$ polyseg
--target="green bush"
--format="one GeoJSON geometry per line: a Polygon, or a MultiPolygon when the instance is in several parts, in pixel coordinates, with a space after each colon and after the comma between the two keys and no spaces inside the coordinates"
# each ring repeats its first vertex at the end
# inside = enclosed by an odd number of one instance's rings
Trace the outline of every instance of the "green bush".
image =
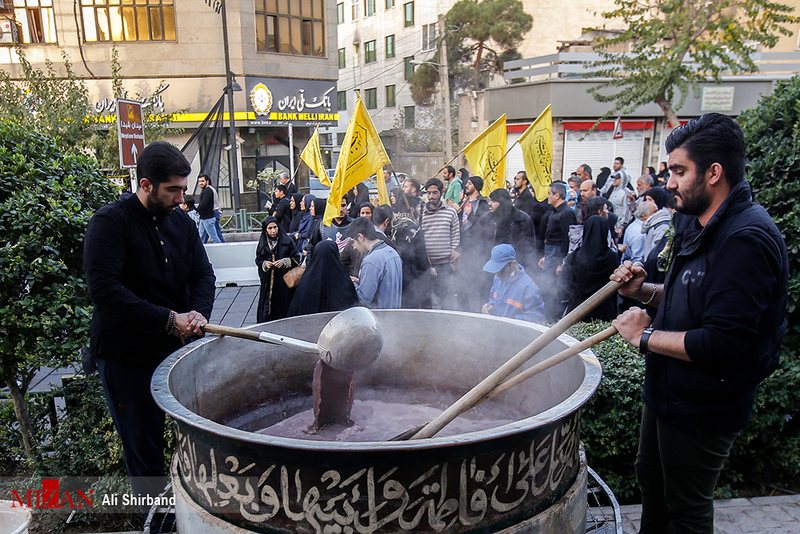
{"type": "MultiPolygon", "coordinates": [[[[641,393],[644,381],[644,360],[637,350],[619,336],[615,336],[594,346],[593,350],[602,365],[603,376],[599,389],[583,409],[582,422],[582,436],[589,464],[611,488],[620,502],[627,503],[638,502],[638,490],[633,466],[638,446],[639,427],[642,408],[641,393]]],[[[608,327],[608,323],[596,321],[590,323],[581,323],[571,328],[568,333],[581,341],[608,327]]]]}
{"type": "Polygon", "coordinates": [[[76,360],[80,346],[88,339],[91,308],[83,278],[83,238],[88,221],[97,209],[114,198],[114,187],[100,172],[95,161],[71,148],[58,139],[6,121],[0,121],[0,233],[3,237],[0,247],[0,377],[8,385],[27,455],[33,460],[38,455],[24,397],[31,379],[41,366],[60,368],[76,360]]]}

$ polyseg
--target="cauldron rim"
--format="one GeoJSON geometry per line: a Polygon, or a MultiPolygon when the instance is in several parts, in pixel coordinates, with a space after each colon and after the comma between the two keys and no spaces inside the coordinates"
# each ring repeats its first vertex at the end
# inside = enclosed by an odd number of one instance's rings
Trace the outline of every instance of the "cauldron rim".
{"type": "MultiPolygon", "coordinates": [[[[214,343],[220,338],[215,336],[197,340],[173,353],[158,366],[151,381],[151,392],[157,405],[172,418],[186,425],[223,438],[260,445],[308,451],[323,451],[327,453],[348,452],[401,451],[450,447],[454,445],[473,444],[497,439],[521,433],[559,421],[582,407],[599,387],[603,369],[590,348],[578,354],[584,366],[585,375],[579,387],[561,402],[542,412],[504,425],[462,434],[418,440],[396,441],[362,441],[356,442],[307,440],[274,436],[247,431],[224,425],[193,412],[179,402],[169,390],[169,377],[178,362],[207,343],[214,343]]],[[[404,310],[372,310],[380,315],[394,311],[445,314],[457,316],[475,316],[485,319],[510,323],[522,327],[544,332],[547,327],[525,321],[450,310],[404,310]]],[[[269,326],[293,319],[289,318],[250,326],[246,330],[269,331],[269,326]]],[[[574,338],[563,333],[555,339],[568,346],[578,342],[574,338]]],[[[336,313],[314,314],[332,316],[336,313]]]]}

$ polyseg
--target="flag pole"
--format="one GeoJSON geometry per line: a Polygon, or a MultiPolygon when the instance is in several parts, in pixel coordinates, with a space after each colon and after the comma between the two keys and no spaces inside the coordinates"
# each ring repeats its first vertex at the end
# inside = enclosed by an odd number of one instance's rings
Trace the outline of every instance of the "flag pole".
{"type": "MultiPolygon", "coordinates": [[[[393,167],[391,160],[389,164],[392,173],[391,175],[394,179],[395,183],[397,184],[398,190],[398,195],[401,196],[406,206],[411,217],[415,224],[419,223],[414,215],[413,211],[408,202],[406,195],[402,190],[400,186],[399,181],[396,176],[396,172],[393,167]]],[[[396,200],[399,201],[399,198],[396,200]]]]}
{"type": "MultiPolygon", "coordinates": [[[[515,146],[519,144],[519,140],[516,140],[500,159],[499,159],[495,165],[490,165],[489,173],[487,174],[491,174],[500,164],[506,157],[508,154],[514,147],[515,146]]],[[[503,177],[503,181],[505,182],[505,177],[503,177]]]]}

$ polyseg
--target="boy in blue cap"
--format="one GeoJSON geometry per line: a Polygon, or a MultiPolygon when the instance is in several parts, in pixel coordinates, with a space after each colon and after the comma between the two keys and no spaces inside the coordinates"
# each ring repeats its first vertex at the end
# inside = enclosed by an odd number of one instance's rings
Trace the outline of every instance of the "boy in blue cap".
{"type": "Polygon", "coordinates": [[[490,293],[490,301],[482,306],[483,313],[501,317],[505,317],[539,323],[543,322],[544,304],[540,296],[538,288],[533,281],[525,272],[524,267],[518,264],[514,247],[508,244],[498,244],[492,250],[490,259],[483,267],[484,271],[495,275],[493,284],[490,293]]]}

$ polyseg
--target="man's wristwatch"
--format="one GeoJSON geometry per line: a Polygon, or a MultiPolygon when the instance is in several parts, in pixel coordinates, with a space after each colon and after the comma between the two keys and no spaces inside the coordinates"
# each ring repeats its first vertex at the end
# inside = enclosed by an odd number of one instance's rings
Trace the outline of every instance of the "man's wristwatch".
{"type": "Polygon", "coordinates": [[[640,339],[639,350],[642,354],[646,355],[650,353],[648,345],[650,337],[653,332],[653,328],[647,328],[643,330],[642,335],[640,339]]]}

